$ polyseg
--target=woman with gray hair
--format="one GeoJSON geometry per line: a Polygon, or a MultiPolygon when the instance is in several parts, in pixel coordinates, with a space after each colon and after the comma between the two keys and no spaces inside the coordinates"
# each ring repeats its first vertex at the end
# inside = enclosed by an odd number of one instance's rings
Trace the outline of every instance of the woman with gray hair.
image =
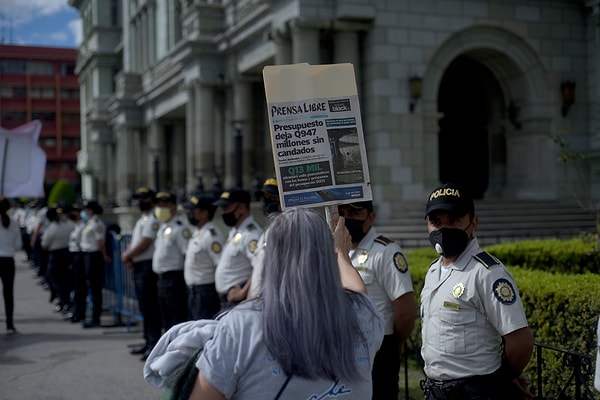
{"type": "Polygon", "coordinates": [[[263,290],[262,295],[239,305],[221,318],[212,339],[207,342],[196,364],[199,371],[190,399],[277,399],[285,392],[285,399],[319,399],[344,395],[344,399],[371,399],[371,370],[375,354],[383,339],[383,321],[381,315],[366,295],[366,287],[348,257],[351,241],[342,217],[332,234],[324,218],[315,212],[300,208],[285,210],[271,222],[265,249],[263,290]]]}

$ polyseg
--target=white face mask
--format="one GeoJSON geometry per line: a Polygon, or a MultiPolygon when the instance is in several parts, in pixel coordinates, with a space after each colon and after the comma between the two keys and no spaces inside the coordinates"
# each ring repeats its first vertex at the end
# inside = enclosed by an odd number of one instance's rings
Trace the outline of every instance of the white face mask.
{"type": "Polygon", "coordinates": [[[164,223],[168,222],[172,217],[172,213],[170,209],[166,207],[156,207],[154,210],[154,214],[158,220],[164,223]]]}
{"type": "Polygon", "coordinates": [[[81,211],[80,214],[80,216],[83,221],[87,221],[89,219],[89,215],[85,211],[81,211]]]}

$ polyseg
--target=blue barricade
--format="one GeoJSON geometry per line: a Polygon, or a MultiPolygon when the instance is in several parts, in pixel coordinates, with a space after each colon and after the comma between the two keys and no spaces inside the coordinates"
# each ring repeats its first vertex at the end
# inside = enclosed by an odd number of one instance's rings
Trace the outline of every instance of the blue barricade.
{"type": "Polygon", "coordinates": [[[105,267],[105,276],[103,294],[103,306],[112,311],[115,326],[124,326],[129,330],[135,321],[144,321],[140,312],[135,291],[133,275],[133,270],[123,266],[121,259],[122,252],[125,251],[131,240],[131,234],[118,235],[113,232],[109,232],[107,236],[107,240],[106,247],[112,261],[105,267]]]}

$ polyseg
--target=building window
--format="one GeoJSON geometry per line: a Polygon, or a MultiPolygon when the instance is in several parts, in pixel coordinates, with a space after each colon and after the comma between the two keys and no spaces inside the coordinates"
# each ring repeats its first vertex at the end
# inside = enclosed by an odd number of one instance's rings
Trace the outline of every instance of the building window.
{"type": "Polygon", "coordinates": [[[47,148],[55,148],[56,146],[56,138],[54,137],[44,137],[40,139],[40,140],[42,147],[47,148]]]}
{"type": "Polygon", "coordinates": [[[13,97],[16,98],[25,98],[27,94],[26,87],[24,86],[14,86],[13,89],[13,97]]]}
{"type": "Polygon", "coordinates": [[[61,76],[70,76],[75,75],[76,64],[74,63],[61,63],[60,68],[60,72],[61,76]]]}
{"type": "Polygon", "coordinates": [[[22,74],[26,73],[26,62],[20,61],[5,60],[0,62],[0,73],[11,74],[22,74]]]}
{"type": "Polygon", "coordinates": [[[61,91],[61,98],[65,100],[74,99],[79,99],[80,95],[80,92],[78,88],[77,89],[73,88],[62,88],[61,91]]]}
{"type": "Polygon", "coordinates": [[[27,63],[27,73],[33,75],[54,75],[54,67],[52,63],[46,62],[37,62],[31,61],[27,63]]]}
{"type": "Polygon", "coordinates": [[[12,86],[6,85],[1,85],[0,88],[0,98],[7,98],[5,99],[11,98],[13,97],[13,93],[12,86]]]}
{"type": "Polygon", "coordinates": [[[111,0],[110,5],[110,16],[111,26],[119,26],[119,20],[118,11],[119,9],[117,0],[111,0]]]}

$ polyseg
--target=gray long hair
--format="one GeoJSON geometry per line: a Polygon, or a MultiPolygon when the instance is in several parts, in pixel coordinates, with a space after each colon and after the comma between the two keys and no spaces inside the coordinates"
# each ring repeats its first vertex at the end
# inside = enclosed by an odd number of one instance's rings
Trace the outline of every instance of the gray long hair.
{"type": "Polygon", "coordinates": [[[315,212],[300,208],[285,210],[272,221],[266,241],[262,298],[264,305],[263,325],[265,342],[270,352],[278,361],[288,376],[293,374],[300,377],[311,379],[323,378],[328,379],[339,378],[352,380],[358,376],[355,355],[355,346],[360,333],[356,315],[352,308],[353,300],[370,305],[361,295],[343,290],[331,232],[324,218],[315,212]]]}

